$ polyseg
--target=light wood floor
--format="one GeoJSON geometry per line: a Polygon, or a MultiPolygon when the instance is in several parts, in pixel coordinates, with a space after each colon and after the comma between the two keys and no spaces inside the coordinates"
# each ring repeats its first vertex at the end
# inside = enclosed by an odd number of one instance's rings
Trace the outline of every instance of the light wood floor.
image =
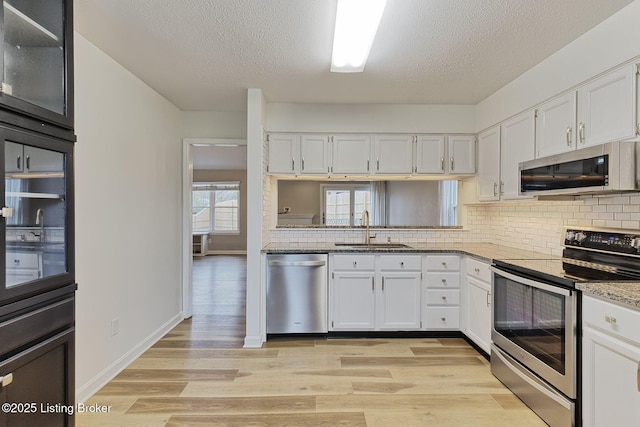
{"type": "Polygon", "coordinates": [[[244,257],[209,256],[194,261],[194,316],[179,325],[95,395],[87,403],[113,406],[108,414],[80,414],[75,418],[78,426],[400,426],[546,426],[543,422],[491,375],[488,362],[462,339],[341,339],[321,340],[305,339],[271,340],[261,349],[243,349],[246,278],[244,257]]]}

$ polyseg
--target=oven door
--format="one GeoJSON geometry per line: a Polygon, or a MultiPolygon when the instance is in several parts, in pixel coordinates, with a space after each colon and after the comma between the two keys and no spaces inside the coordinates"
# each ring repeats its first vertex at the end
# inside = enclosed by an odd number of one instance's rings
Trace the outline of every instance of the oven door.
{"type": "Polygon", "coordinates": [[[492,266],[493,276],[493,287],[492,340],[495,345],[571,399],[576,398],[576,354],[577,300],[575,291],[517,275],[492,266]]]}

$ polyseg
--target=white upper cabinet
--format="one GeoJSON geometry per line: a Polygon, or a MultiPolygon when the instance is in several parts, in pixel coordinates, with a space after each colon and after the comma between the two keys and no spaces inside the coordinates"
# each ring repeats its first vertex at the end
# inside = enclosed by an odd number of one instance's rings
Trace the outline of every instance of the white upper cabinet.
{"type": "Polygon", "coordinates": [[[576,92],[570,92],[547,102],[539,106],[537,110],[536,125],[536,158],[543,157],[569,151],[574,150],[576,146],[576,92]]]}
{"type": "Polygon", "coordinates": [[[464,174],[474,174],[476,171],[476,153],[475,136],[471,135],[453,135],[447,137],[448,147],[448,166],[449,174],[453,175],[464,174]]]}
{"type": "Polygon", "coordinates": [[[374,146],[375,173],[380,174],[411,174],[413,171],[413,142],[416,138],[412,135],[400,134],[402,135],[376,135],[374,146]]]}
{"type": "Polygon", "coordinates": [[[503,199],[531,198],[531,196],[519,196],[520,183],[518,163],[530,160],[534,158],[535,116],[535,111],[531,110],[515,117],[502,124],[501,129],[501,195],[503,199]]]}
{"type": "Polygon", "coordinates": [[[610,141],[633,138],[636,134],[636,67],[634,63],[607,74],[585,85],[578,89],[578,148],[602,143],[610,141]]]}
{"type": "Polygon", "coordinates": [[[293,174],[298,173],[300,164],[296,164],[296,158],[299,157],[299,136],[290,134],[270,134],[268,137],[268,172],[272,174],[293,174]]]}
{"type": "Polygon", "coordinates": [[[482,133],[478,137],[478,166],[477,175],[478,197],[479,201],[495,201],[500,199],[500,126],[496,126],[482,133]]]}
{"type": "Polygon", "coordinates": [[[357,134],[349,135],[346,134],[342,135],[335,135],[331,137],[332,143],[332,172],[335,174],[342,174],[347,175],[351,174],[358,175],[367,175],[372,172],[371,165],[371,137],[368,135],[361,135],[357,134]]]}
{"type": "Polygon", "coordinates": [[[326,175],[330,173],[330,160],[329,137],[325,135],[301,135],[300,140],[300,172],[303,176],[305,174],[320,175],[326,175]]]}
{"type": "Polygon", "coordinates": [[[445,136],[441,135],[418,135],[416,139],[416,163],[415,172],[419,174],[444,174],[446,169],[445,136]]]}
{"type": "Polygon", "coordinates": [[[628,65],[591,81],[578,89],[548,101],[537,108],[536,127],[536,158],[543,157],[611,141],[628,139],[636,137],[637,115],[636,96],[637,74],[635,65],[628,65]]]}

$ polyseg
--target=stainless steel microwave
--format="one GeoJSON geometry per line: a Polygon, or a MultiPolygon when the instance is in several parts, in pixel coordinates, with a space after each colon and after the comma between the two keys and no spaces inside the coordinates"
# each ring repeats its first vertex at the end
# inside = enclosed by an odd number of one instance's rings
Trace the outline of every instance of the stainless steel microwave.
{"type": "Polygon", "coordinates": [[[638,143],[634,141],[616,141],[560,154],[519,163],[520,194],[545,195],[563,195],[631,191],[637,189],[636,166],[636,147],[638,143]]]}

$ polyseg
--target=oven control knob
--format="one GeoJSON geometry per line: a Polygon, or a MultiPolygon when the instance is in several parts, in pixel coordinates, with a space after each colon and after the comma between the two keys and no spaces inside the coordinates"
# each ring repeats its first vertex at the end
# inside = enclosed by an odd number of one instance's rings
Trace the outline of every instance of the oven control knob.
{"type": "Polygon", "coordinates": [[[582,232],[577,232],[575,235],[575,240],[580,243],[584,242],[585,241],[587,237],[586,233],[582,232]]]}
{"type": "Polygon", "coordinates": [[[569,242],[573,240],[575,235],[574,231],[570,230],[569,229],[566,233],[565,240],[569,242]]]}
{"type": "Polygon", "coordinates": [[[637,236],[632,238],[630,245],[637,251],[640,251],[640,237],[637,236]]]}

